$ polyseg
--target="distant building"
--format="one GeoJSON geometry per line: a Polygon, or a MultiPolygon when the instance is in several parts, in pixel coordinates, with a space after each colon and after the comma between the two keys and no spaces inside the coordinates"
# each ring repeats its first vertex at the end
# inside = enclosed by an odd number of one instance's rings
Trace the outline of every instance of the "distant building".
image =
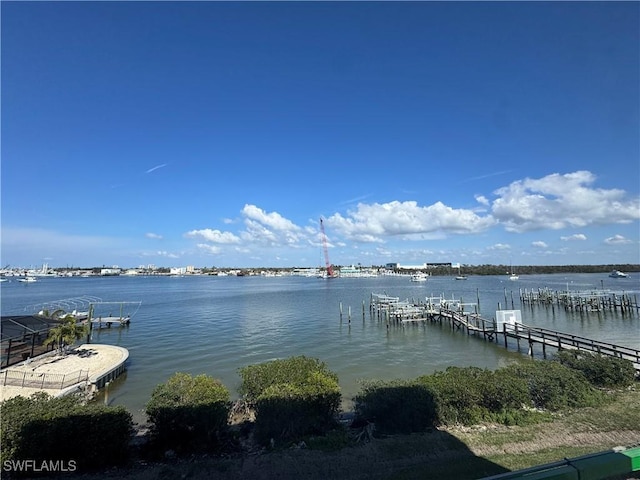
{"type": "Polygon", "coordinates": [[[291,275],[295,276],[314,277],[319,276],[320,272],[318,268],[294,268],[291,273],[291,275]]]}
{"type": "Polygon", "coordinates": [[[121,271],[121,269],[116,267],[117,268],[102,268],[100,271],[100,275],[103,276],[113,276],[120,275],[121,271]]]}
{"type": "Polygon", "coordinates": [[[385,269],[390,270],[426,270],[441,267],[447,267],[451,268],[451,262],[447,262],[443,263],[424,263],[420,265],[405,265],[398,263],[388,263],[385,265],[385,269]]]}
{"type": "Polygon", "coordinates": [[[425,267],[429,269],[441,267],[446,267],[450,268],[452,267],[452,263],[450,262],[445,262],[441,263],[427,263],[425,267]]]}

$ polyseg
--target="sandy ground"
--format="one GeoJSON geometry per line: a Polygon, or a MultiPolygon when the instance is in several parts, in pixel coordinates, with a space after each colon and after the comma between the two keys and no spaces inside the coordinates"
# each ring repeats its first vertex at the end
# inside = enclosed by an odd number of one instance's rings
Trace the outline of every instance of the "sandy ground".
{"type": "Polygon", "coordinates": [[[88,376],[90,380],[116,367],[128,358],[128,351],[123,348],[111,345],[93,344],[83,344],[75,348],[65,355],[58,354],[38,357],[26,362],[21,363],[0,371],[0,401],[20,395],[27,396],[39,391],[44,391],[53,396],[59,395],[65,390],[57,389],[44,389],[2,385],[4,372],[8,370],[14,372],[23,372],[59,374],[71,374],[81,371],[88,371],[88,376]]]}

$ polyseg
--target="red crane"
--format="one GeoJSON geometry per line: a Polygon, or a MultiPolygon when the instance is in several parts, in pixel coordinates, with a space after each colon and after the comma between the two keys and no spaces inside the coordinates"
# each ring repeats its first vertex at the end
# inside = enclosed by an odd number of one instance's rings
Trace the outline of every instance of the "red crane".
{"type": "Polygon", "coordinates": [[[321,228],[322,236],[323,247],[325,260],[327,275],[328,279],[334,277],[334,273],[333,268],[329,260],[328,250],[326,236],[322,217],[320,219],[320,224],[321,228]]]}

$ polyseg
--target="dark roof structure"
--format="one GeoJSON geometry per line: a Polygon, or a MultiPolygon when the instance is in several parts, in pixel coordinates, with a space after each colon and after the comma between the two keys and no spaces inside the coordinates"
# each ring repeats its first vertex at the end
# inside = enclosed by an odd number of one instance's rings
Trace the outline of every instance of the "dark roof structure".
{"type": "Polygon", "coordinates": [[[29,315],[15,315],[11,316],[1,316],[1,338],[2,342],[6,342],[12,340],[20,339],[27,335],[35,333],[47,333],[51,328],[60,324],[60,322],[55,320],[39,316],[29,315]]]}

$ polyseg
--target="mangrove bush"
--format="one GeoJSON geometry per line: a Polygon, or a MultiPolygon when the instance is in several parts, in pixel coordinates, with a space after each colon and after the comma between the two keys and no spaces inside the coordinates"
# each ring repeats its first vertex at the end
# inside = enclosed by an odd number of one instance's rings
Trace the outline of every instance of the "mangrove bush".
{"type": "Polygon", "coordinates": [[[258,442],[265,444],[272,441],[292,441],[307,435],[317,435],[325,433],[335,426],[337,414],[340,406],[341,396],[337,375],[329,370],[324,363],[316,359],[303,356],[297,356],[244,367],[239,370],[242,381],[239,391],[256,411],[255,437],[258,442]]]}
{"type": "Polygon", "coordinates": [[[2,412],[0,419],[0,442],[2,446],[0,457],[3,468],[12,462],[23,460],[33,461],[37,466],[44,462],[59,461],[79,472],[124,464],[129,458],[129,443],[133,430],[132,416],[123,406],[107,406],[95,403],[85,404],[77,396],[66,396],[59,398],[54,398],[41,391],[29,397],[17,396],[3,401],[0,405],[2,412]]]}
{"type": "Polygon", "coordinates": [[[175,373],[167,382],[156,386],[146,407],[146,411],[151,428],[152,437],[158,447],[166,449],[172,449],[178,453],[215,450],[221,446],[228,431],[228,418],[230,406],[230,397],[228,389],[218,380],[203,374],[195,376],[185,373],[175,373]]]}
{"type": "Polygon", "coordinates": [[[374,423],[377,431],[386,434],[405,434],[424,431],[434,426],[437,418],[435,408],[434,395],[432,389],[423,383],[407,380],[396,380],[394,381],[373,381],[363,382],[361,389],[354,399],[354,407],[357,423],[374,423]]]}
{"type": "Polygon", "coordinates": [[[582,372],[588,381],[595,386],[610,388],[622,388],[630,386],[634,383],[636,376],[636,372],[633,363],[629,360],[616,357],[599,355],[595,353],[575,350],[563,350],[557,353],[556,358],[561,364],[578,371],[582,372]]]}

